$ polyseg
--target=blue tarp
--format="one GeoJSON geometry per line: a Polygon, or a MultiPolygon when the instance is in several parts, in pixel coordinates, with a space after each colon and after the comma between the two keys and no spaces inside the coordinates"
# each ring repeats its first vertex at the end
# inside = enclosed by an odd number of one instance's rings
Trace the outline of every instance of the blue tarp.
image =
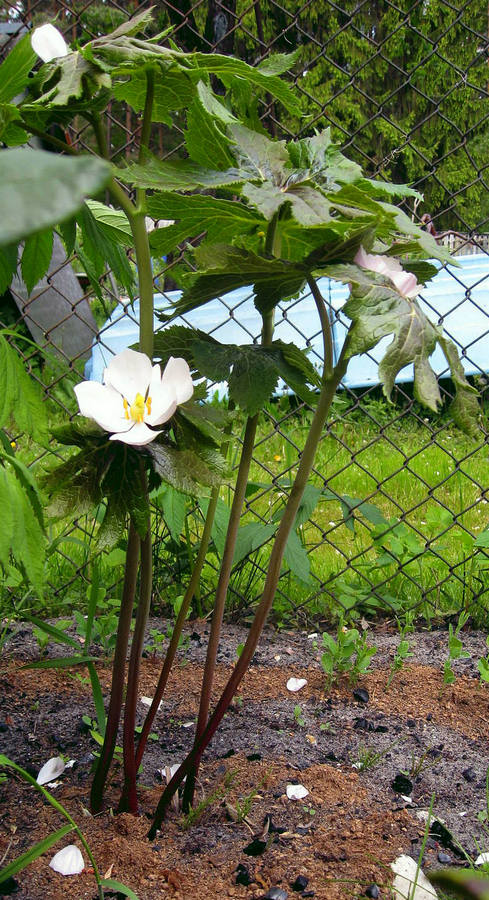
{"type": "MultiPolygon", "coordinates": [[[[419,298],[421,305],[433,323],[442,324],[446,334],[455,341],[461,353],[465,374],[476,375],[489,370],[489,257],[484,254],[457,257],[461,268],[450,266],[442,267],[436,276],[422,291],[419,298]]],[[[261,319],[254,307],[251,288],[243,288],[230,292],[177,320],[175,324],[192,325],[224,343],[249,343],[259,338],[261,319]]],[[[314,364],[320,365],[322,352],[322,339],[315,303],[308,289],[297,300],[279,305],[276,312],[274,337],[310,350],[310,357],[314,364]]],[[[101,381],[104,368],[112,356],[138,341],[139,303],[118,304],[100,332],[84,371],[88,379],[101,381]]],[[[317,284],[331,308],[335,357],[339,355],[345,337],[348,321],[340,311],[348,296],[348,287],[323,277],[317,284]]],[[[351,360],[343,385],[355,388],[378,385],[378,363],[390,341],[389,337],[382,340],[372,352],[351,360]]],[[[164,309],[181,297],[181,291],[155,295],[155,309],[164,309]]],[[[437,375],[449,375],[444,357],[438,347],[430,360],[437,375]]],[[[407,366],[399,374],[397,382],[411,381],[413,377],[412,366],[407,366]]],[[[155,316],[155,330],[164,327],[155,316]]]]}

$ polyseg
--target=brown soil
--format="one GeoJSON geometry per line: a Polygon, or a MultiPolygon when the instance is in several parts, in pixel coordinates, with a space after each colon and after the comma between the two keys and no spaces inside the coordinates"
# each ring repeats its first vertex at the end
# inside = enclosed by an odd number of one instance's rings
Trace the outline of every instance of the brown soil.
{"type": "MultiPolygon", "coordinates": [[[[23,670],[22,664],[37,654],[28,628],[12,637],[1,672],[0,717],[0,750],[35,775],[47,758],[63,753],[77,761],[53,791],[82,828],[102,872],[132,888],[141,900],[165,898],[260,898],[272,887],[282,888],[289,897],[313,896],[319,900],[364,896],[368,885],[378,884],[381,898],[389,897],[389,864],[402,852],[418,858],[425,826],[416,813],[427,809],[435,792],[435,812],[451,833],[428,837],[423,864],[425,870],[438,867],[440,851],[457,864],[463,863],[463,851],[474,857],[478,844],[488,845],[476,814],[485,809],[485,777],[489,759],[487,736],[489,689],[479,688],[475,665],[485,646],[484,636],[471,632],[463,640],[472,657],[456,663],[457,682],[444,687],[441,670],[448,640],[445,632],[416,633],[412,638],[414,657],[385,691],[388,669],[398,638],[387,629],[370,634],[379,649],[370,673],[357,684],[368,691],[368,702],[361,702],[346,683],[327,691],[312,639],[305,634],[266,633],[256,659],[205,758],[200,775],[198,802],[220,791],[193,826],[182,828],[182,814],[174,810],[153,844],[145,838],[161,789],[160,769],[183,759],[192,742],[192,728],[184,727],[195,720],[205,651],[205,622],[191,625],[191,636],[168,685],[165,705],[154,725],[159,740],[150,742],[140,778],[141,817],[113,816],[110,806],[117,804],[120,773],[116,768],[103,815],[93,818],[87,811],[94,743],[80,720],[84,714],[93,715],[90,688],[71,670],[23,670]],[[264,832],[264,823],[272,819],[263,854],[249,857],[244,849],[264,832]],[[286,785],[295,781],[305,785],[311,794],[301,802],[286,799],[286,785]],[[288,693],[285,682],[292,675],[307,678],[308,684],[297,694],[288,693]],[[391,783],[404,769],[414,786],[395,791],[391,783]],[[250,885],[235,883],[239,864],[248,869],[250,885]],[[295,892],[291,886],[300,874],[308,879],[306,893],[295,892]],[[237,823],[235,809],[249,798],[247,819],[237,823]],[[294,706],[300,705],[301,725],[294,718],[294,706]]],[[[0,856],[7,863],[64,823],[33,789],[14,776],[0,786],[0,856]]],[[[49,869],[49,861],[59,844],[16,876],[18,900],[80,900],[97,896],[93,875],[88,868],[81,876],[64,877],[49,869]]],[[[224,684],[244,630],[229,626],[222,641],[215,693],[224,684]]],[[[141,695],[152,696],[161,662],[149,656],[143,663],[141,695]]],[[[99,672],[104,689],[108,687],[111,671],[101,664],[99,672]]]]}

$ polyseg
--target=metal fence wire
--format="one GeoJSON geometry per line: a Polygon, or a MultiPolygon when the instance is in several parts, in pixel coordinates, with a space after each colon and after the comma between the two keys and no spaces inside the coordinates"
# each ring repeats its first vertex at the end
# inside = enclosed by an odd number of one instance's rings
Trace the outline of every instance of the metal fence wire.
{"type": "MultiPolygon", "coordinates": [[[[173,25],[173,38],[185,51],[219,51],[256,64],[274,53],[298,50],[298,60],[290,74],[301,99],[302,115],[295,118],[264,99],[260,112],[265,127],[276,137],[302,137],[328,125],[348,156],[360,162],[369,175],[415,185],[424,195],[424,202],[407,205],[406,210],[452,249],[461,267],[443,267],[441,291],[421,295],[432,320],[443,326],[460,350],[465,367],[478,386],[484,407],[489,366],[488,13],[486,0],[343,0],[310,0],[301,4],[288,0],[182,0],[174,3],[154,0],[155,33],[173,25]]],[[[489,520],[489,461],[483,433],[477,442],[456,432],[448,415],[428,415],[413,399],[410,379],[396,386],[393,406],[384,401],[375,376],[379,356],[375,351],[358,366],[338,395],[312,478],[324,493],[297,535],[309,555],[310,573],[304,570],[304,557],[283,569],[274,613],[278,622],[305,624],[344,609],[368,613],[409,607],[426,617],[467,609],[480,623],[487,622],[486,525],[489,520]]],[[[1,324],[23,326],[50,358],[40,364],[34,352],[25,361],[62,417],[75,414],[72,386],[95,347],[107,359],[112,351],[111,334],[124,323],[135,340],[135,312],[107,267],[96,297],[80,259],[67,259],[60,240],[56,244],[49,274],[29,295],[19,276],[0,303],[1,324]]],[[[312,413],[293,397],[282,396],[267,405],[250,475],[255,489],[247,498],[244,520],[268,522],[289,484],[312,413]]],[[[4,0],[0,16],[0,59],[26,29],[54,19],[70,41],[92,39],[150,5],[132,0],[4,0]]],[[[51,599],[68,605],[85,590],[96,522],[88,518],[62,525],[48,566],[51,599]]],[[[155,610],[163,609],[185,582],[201,523],[199,508],[188,504],[186,526],[181,535],[171,535],[163,520],[155,516],[155,610]]],[[[268,562],[266,545],[235,566],[229,597],[230,612],[246,620],[259,594],[268,562]]],[[[125,104],[113,101],[105,112],[111,155],[129,159],[137,148],[139,119],[125,104]]],[[[246,296],[235,301],[224,296],[209,329],[219,339],[230,322],[243,343],[258,337],[259,326],[248,318],[246,296]]],[[[314,318],[300,315],[299,302],[277,310],[277,334],[283,326],[319,361],[314,318]]],[[[164,159],[182,152],[175,130],[155,125],[151,148],[164,159]]],[[[209,610],[219,557],[210,552],[196,609],[209,610]]],[[[155,274],[159,291],[170,291],[181,259],[175,253],[155,274]]],[[[121,553],[104,556],[106,584],[116,584],[120,576],[121,553]]],[[[335,327],[341,332],[342,314],[333,292],[326,295],[335,327]]],[[[68,138],[78,149],[87,146],[84,129],[75,125],[68,138]]],[[[442,394],[449,399],[453,386],[440,369],[442,394]]],[[[229,502],[229,488],[224,488],[222,502],[229,502]]]]}

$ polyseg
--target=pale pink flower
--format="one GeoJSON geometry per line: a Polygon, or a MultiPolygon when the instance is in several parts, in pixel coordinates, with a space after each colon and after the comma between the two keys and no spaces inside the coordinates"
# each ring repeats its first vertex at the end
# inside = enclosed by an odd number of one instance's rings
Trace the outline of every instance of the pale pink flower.
{"type": "Polygon", "coordinates": [[[415,274],[404,271],[397,258],[367,253],[362,246],[360,247],[354,259],[355,263],[362,268],[372,271],[385,276],[392,282],[400,295],[406,298],[412,298],[416,297],[422,286],[418,284],[415,274]]]}

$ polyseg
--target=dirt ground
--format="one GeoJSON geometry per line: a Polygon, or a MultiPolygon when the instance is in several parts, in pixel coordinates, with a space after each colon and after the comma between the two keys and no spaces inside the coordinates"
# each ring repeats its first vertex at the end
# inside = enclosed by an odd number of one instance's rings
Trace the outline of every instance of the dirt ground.
{"type": "MultiPolygon", "coordinates": [[[[94,715],[89,685],[72,670],[31,670],[22,666],[39,655],[29,627],[20,627],[7,644],[0,668],[0,751],[35,775],[48,758],[61,754],[76,761],[52,791],[81,826],[102,872],[132,888],[141,900],[240,898],[244,899],[310,897],[322,900],[368,896],[390,897],[390,863],[403,852],[418,858],[424,835],[427,812],[433,795],[435,820],[422,858],[424,870],[462,864],[489,846],[489,836],[479,815],[486,810],[486,772],[489,766],[488,723],[489,686],[479,686],[476,664],[485,649],[485,635],[468,631],[461,634],[471,657],[455,662],[456,684],[444,686],[442,672],[447,653],[447,631],[419,631],[411,636],[412,657],[386,691],[386,680],[399,636],[387,625],[368,632],[369,642],[379,647],[369,673],[353,688],[346,682],[327,690],[313,635],[267,631],[241,689],[207,752],[200,774],[198,801],[214,797],[195,824],[183,828],[182,814],[174,809],[154,843],[145,838],[162,786],[161,770],[182,760],[191,745],[206,646],[207,622],[192,622],[153,729],[158,738],[149,742],[140,781],[141,816],[114,816],[111,807],[117,804],[120,773],[116,766],[104,813],[94,818],[87,811],[91,769],[96,745],[82,721],[82,715],[94,715]],[[298,782],[310,791],[302,801],[288,800],[285,789],[298,782]],[[285,688],[291,675],[307,679],[307,685],[296,694],[285,688]],[[246,821],[237,821],[236,809],[249,806],[246,821]]],[[[0,787],[0,855],[5,865],[64,822],[30,786],[12,775],[0,787]]],[[[49,859],[62,844],[42,855],[0,892],[12,891],[19,900],[80,900],[97,896],[91,870],[66,878],[48,868],[49,859]]],[[[224,684],[246,630],[228,625],[221,643],[216,691],[224,684]]],[[[162,660],[151,654],[143,660],[141,695],[152,696],[162,660]]],[[[105,691],[109,687],[110,669],[101,662],[98,670],[105,691]]],[[[49,646],[48,655],[62,654],[59,647],[49,646]]]]}

